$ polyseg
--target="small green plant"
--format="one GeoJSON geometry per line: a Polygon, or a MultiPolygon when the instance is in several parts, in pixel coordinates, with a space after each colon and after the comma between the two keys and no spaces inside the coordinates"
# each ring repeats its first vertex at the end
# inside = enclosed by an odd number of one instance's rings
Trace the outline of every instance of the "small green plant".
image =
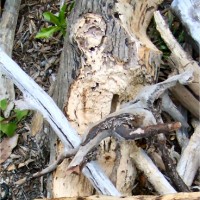
{"type": "Polygon", "coordinates": [[[54,33],[59,32],[61,32],[62,35],[65,36],[66,32],[67,25],[66,16],[70,13],[74,6],[74,3],[76,2],[73,2],[69,4],[64,4],[60,10],[57,17],[56,15],[55,15],[50,12],[44,12],[43,15],[44,19],[49,22],[53,24],[55,24],[46,28],[42,28],[36,35],[35,38],[39,38],[37,39],[44,38],[48,38],[52,37],[54,33]]]}
{"type": "Polygon", "coordinates": [[[0,138],[4,135],[11,137],[13,136],[15,132],[18,127],[18,125],[28,114],[28,110],[24,110],[14,109],[11,111],[10,116],[6,118],[3,113],[7,109],[8,105],[8,100],[6,99],[2,99],[0,102],[0,134],[0,138]]]}

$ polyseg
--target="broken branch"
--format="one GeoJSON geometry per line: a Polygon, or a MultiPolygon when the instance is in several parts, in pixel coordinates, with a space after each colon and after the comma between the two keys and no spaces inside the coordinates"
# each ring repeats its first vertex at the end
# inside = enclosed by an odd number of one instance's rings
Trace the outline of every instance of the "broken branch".
{"type": "Polygon", "coordinates": [[[85,140],[81,145],[79,150],[72,161],[68,167],[69,172],[74,172],[79,173],[83,163],[84,163],[87,157],[87,154],[92,150],[104,139],[109,136],[115,136],[126,139],[133,140],[142,138],[146,137],[150,137],[159,133],[168,133],[175,130],[179,129],[182,125],[178,122],[167,124],[162,124],[152,125],[145,127],[139,127],[138,124],[138,120],[142,124],[143,119],[139,116],[128,113],[124,113],[115,116],[109,117],[108,116],[105,120],[94,126],[90,129],[88,134],[85,140]]]}

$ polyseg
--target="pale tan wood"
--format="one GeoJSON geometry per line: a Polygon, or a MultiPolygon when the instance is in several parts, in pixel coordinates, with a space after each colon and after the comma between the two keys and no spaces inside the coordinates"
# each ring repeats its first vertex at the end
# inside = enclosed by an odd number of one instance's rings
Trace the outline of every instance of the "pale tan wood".
{"type": "MultiPolygon", "coordinates": [[[[44,200],[123,200],[121,199],[126,200],[199,200],[200,198],[200,192],[193,192],[189,193],[183,193],[171,194],[160,196],[151,196],[147,195],[123,197],[119,198],[121,197],[102,196],[97,196],[99,195],[94,196],[82,197],[70,197],[56,198],[46,199],[48,198],[43,199],[44,200]]],[[[37,200],[42,200],[42,199],[34,199],[37,200]]]]}
{"type": "MultiPolygon", "coordinates": [[[[64,57],[58,76],[57,88],[54,97],[61,107],[65,104],[65,112],[72,125],[80,134],[84,134],[89,126],[117,109],[122,102],[133,99],[144,86],[144,85],[153,84],[156,78],[157,72],[161,59],[161,53],[152,43],[146,35],[146,30],[152,16],[158,5],[161,1],[158,0],[150,1],[121,0],[117,1],[112,0],[94,1],[90,0],[86,1],[82,0],[76,2],[74,10],[69,17],[68,38],[66,38],[63,55],[64,57]]],[[[118,146],[113,139],[108,138],[102,143],[97,155],[98,161],[112,181],[123,194],[130,195],[134,184],[135,174],[135,168],[126,152],[120,155],[120,150],[117,150],[118,146]],[[123,171],[125,159],[128,162],[127,169],[122,177],[120,175],[123,171]]],[[[57,169],[54,175],[53,184],[53,190],[54,197],[66,196],[90,195],[94,190],[82,175],[67,175],[66,169],[69,163],[66,159],[57,169]]],[[[129,148],[127,144],[123,143],[121,148],[129,148]]],[[[62,145],[59,143],[58,150],[62,150],[62,145]]]]}
{"type": "Polygon", "coordinates": [[[172,92],[174,97],[181,102],[182,105],[196,117],[199,118],[200,110],[199,111],[200,105],[200,103],[199,102],[185,86],[178,84],[175,86],[171,89],[170,89],[172,92]]]}

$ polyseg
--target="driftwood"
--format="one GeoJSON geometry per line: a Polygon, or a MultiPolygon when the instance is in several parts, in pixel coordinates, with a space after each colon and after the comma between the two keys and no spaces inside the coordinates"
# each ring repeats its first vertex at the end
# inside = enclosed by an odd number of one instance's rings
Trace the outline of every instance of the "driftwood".
{"type": "MultiPolygon", "coordinates": [[[[51,98],[27,75],[21,69],[7,54],[0,50],[0,58],[1,68],[7,75],[16,85],[22,92],[24,96],[24,102],[15,102],[22,108],[37,110],[41,112],[46,120],[47,120],[65,146],[66,152],[70,148],[77,147],[80,143],[80,139],[77,134],[75,130],[71,128],[70,124],[51,98]]],[[[110,181],[101,170],[98,165],[92,166],[94,165],[88,163],[83,170],[83,173],[92,181],[96,189],[104,194],[110,195],[119,196],[120,194],[115,188],[110,181]],[[93,172],[93,174],[90,173],[93,172]]]]}
{"type": "Polygon", "coordinates": [[[172,9],[179,18],[185,27],[189,34],[193,39],[194,40],[193,44],[197,51],[198,52],[199,52],[200,46],[200,34],[199,36],[200,28],[200,1],[198,0],[188,1],[190,0],[173,0],[171,7],[172,9]]]}
{"type": "MultiPolygon", "coordinates": [[[[77,140],[74,139],[79,137],[73,135],[75,131],[71,128],[66,119],[49,96],[29,77],[2,51],[0,53],[0,61],[3,65],[2,68],[6,73],[15,83],[23,93],[24,97],[24,102],[20,101],[15,103],[21,107],[26,106],[26,108],[39,110],[54,129],[57,134],[65,146],[65,152],[71,147],[76,147],[77,140]],[[34,88],[34,91],[31,89],[34,88]],[[23,77],[23,79],[19,78],[23,77]]],[[[162,83],[159,83],[155,85],[145,87],[137,97],[133,101],[123,105],[121,109],[115,113],[114,112],[111,116],[122,114],[121,122],[131,124],[130,119],[133,123],[135,130],[128,130],[128,138],[130,138],[130,133],[140,134],[148,130],[155,130],[152,126],[145,128],[139,128],[139,127],[157,123],[152,113],[146,109],[152,109],[154,101],[160,97],[166,90],[173,86],[178,82],[184,84],[188,84],[192,79],[192,73],[188,71],[184,73],[170,78],[162,83]],[[131,113],[128,115],[124,114],[126,113],[131,113]]],[[[152,169],[150,160],[144,152],[135,146],[135,150],[133,152],[132,157],[136,165],[140,165],[139,168],[145,172],[147,169],[146,173],[149,179],[149,180],[160,194],[171,193],[177,192],[167,182],[167,180],[160,174],[154,164],[152,169]],[[140,162],[144,163],[148,163],[148,169],[146,165],[141,166],[140,162]],[[156,176],[154,175],[156,169],[157,171],[156,176]],[[160,180],[158,185],[156,180],[160,180]],[[162,178],[157,177],[162,176],[162,178]],[[169,185],[169,188],[166,186],[169,185]]],[[[115,117],[108,118],[112,121],[107,120],[105,124],[98,123],[101,129],[97,128],[91,129],[91,131],[83,142],[81,147],[86,146],[86,149],[91,149],[99,143],[104,138],[97,132],[113,128],[119,134],[121,130],[120,128],[122,124],[115,120],[115,117]]],[[[87,175],[88,173],[92,175],[92,182],[97,189],[100,190],[99,185],[101,180],[97,179],[100,172],[96,173],[96,170],[100,170],[94,162],[86,164],[82,171],[87,175]],[[86,170],[90,167],[90,171],[86,170]],[[94,169],[91,168],[95,165],[94,169]]],[[[69,167],[81,165],[79,164],[73,164],[76,159],[80,164],[80,159],[79,154],[83,152],[87,154],[87,151],[80,148],[69,167]]],[[[160,127],[163,132],[169,128],[169,129],[175,130],[181,126],[178,124],[174,126],[170,125],[166,126],[161,125],[160,127]]],[[[100,193],[112,193],[116,196],[121,194],[107,188],[102,188],[100,193]]],[[[106,187],[105,178],[100,187],[106,187]]],[[[157,125],[158,131],[160,126],[157,125]]]]}
{"type": "MultiPolygon", "coordinates": [[[[0,23],[0,32],[1,30],[0,39],[0,46],[11,58],[14,39],[15,31],[17,23],[18,16],[21,2],[21,0],[7,0],[4,5],[4,9],[0,23]]],[[[0,100],[3,99],[8,99],[11,101],[15,100],[15,95],[14,86],[12,82],[0,71],[0,100]]],[[[11,102],[5,114],[3,115],[8,116],[13,107],[13,102],[11,102]]]]}
{"type": "Polygon", "coordinates": [[[172,87],[172,92],[173,94],[180,103],[196,117],[199,118],[200,110],[200,104],[198,99],[200,96],[200,89],[199,91],[200,85],[199,79],[200,75],[200,69],[197,62],[192,59],[182,48],[178,43],[172,34],[166,23],[158,11],[154,13],[154,17],[157,25],[157,30],[160,32],[161,36],[170,50],[171,54],[170,59],[172,60],[171,64],[173,68],[177,69],[179,72],[184,71],[189,68],[191,68],[194,72],[194,78],[193,82],[189,84],[190,91],[182,86],[177,84],[173,89],[172,87]]]}
{"type": "MultiPolygon", "coordinates": [[[[198,95],[199,84],[197,77],[199,72],[194,62],[192,66],[184,52],[179,48],[180,52],[175,51],[174,55],[180,59],[180,53],[187,66],[179,65],[179,72],[185,72],[172,76],[164,82],[149,86],[153,81],[155,74],[154,67],[159,66],[160,53],[147,38],[145,32],[153,12],[152,7],[156,9],[159,1],[152,1],[148,8],[145,0],[135,4],[134,11],[131,4],[120,1],[116,3],[114,13],[112,9],[112,18],[105,14],[104,18],[99,14],[112,8],[111,4],[88,1],[89,8],[83,11],[87,13],[72,13],[71,20],[76,19],[70,30],[70,38],[65,40],[69,48],[68,53],[62,61],[66,66],[74,64],[76,70],[68,71],[69,74],[62,73],[62,65],[59,74],[63,78],[59,77],[57,87],[63,83],[63,79],[67,81],[68,90],[73,76],[75,80],[71,86],[65,108],[66,113],[71,123],[76,129],[73,129],[63,114],[58,108],[52,99],[29,77],[19,67],[7,54],[0,50],[0,67],[24,94],[24,101],[17,101],[16,105],[21,108],[26,108],[40,111],[44,117],[49,123],[61,141],[64,149],[57,161],[52,165],[29,178],[40,176],[57,168],[54,183],[54,190],[62,185],[61,190],[71,196],[73,196],[80,191],[74,187],[82,188],[80,194],[90,193],[93,188],[85,181],[78,182],[82,177],[78,175],[68,174],[70,170],[77,173],[81,171],[89,179],[93,186],[100,194],[120,196],[131,193],[135,179],[130,172],[135,173],[135,167],[131,160],[143,172],[159,194],[176,193],[176,191],[159,170],[146,153],[133,142],[125,141],[123,139],[134,139],[172,130],[176,130],[180,127],[180,123],[162,124],[160,114],[163,110],[168,112],[173,118],[181,122],[184,127],[188,127],[187,122],[173,104],[168,95],[167,91],[178,84],[189,85],[192,92],[198,95]],[[114,180],[110,180],[98,165],[96,161],[89,161],[94,158],[90,154],[103,138],[113,135],[119,139],[121,148],[121,157],[117,159],[115,151],[117,143],[113,142],[113,155],[107,154],[112,164],[106,166],[108,176],[114,174],[114,180]],[[112,51],[108,48],[114,38],[109,38],[109,33],[117,33],[121,29],[124,37],[117,38],[116,42],[125,44],[129,47],[123,52],[113,45],[112,51]],[[64,158],[75,155],[72,161],[63,162],[62,166],[58,166],[64,158]],[[83,140],[77,135],[77,131],[82,134],[86,133],[83,140]],[[123,169],[128,169],[124,177],[120,180],[123,169]],[[161,102],[161,107],[154,105],[155,101],[161,102]],[[81,52],[79,61],[74,59],[77,55],[81,52]],[[125,166],[122,161],[131,162],[125,166]],[[139,14],[142,20],[134,17],[139,14]],[[120,106],[123,101],[130,101],[120,106]],[[109,26],[112,21],[114,28],[109,26]],[[92,8],[97,13],[91,13],[92,8]],[[59,181],[59,176],[65,181],[59,181]],[[119,162],[115,166],[115,159],[119,162]],[[112,182],[116,183],[117,190],[112,182]],[[134,56],[130,57],[134,53],[138,53],[134,56]],[[75,71],[80,67],[80,71],[75,71]],[[192,74],[194,71],[194,79],[192,74]]],[[[59,104],[67,98],[57,89],[56,94],[62,95],[59,104]]],[[[77,1],[77,11],[82,12],[78,8],[84,5],[77,1]]],[[[15,183],[20,185],[27,180],[26,178],[15,183]]],[[[55,196],[64,196],[64,193],[60,194],[54,192],[55,196]]],[[[102,165],[101,160],[102,154],[97,159],[102,165]]],[[[192,115],[198,115],[193,110],[192,115]]],[[[62,91],[67,90],[63,86],[62,91]]],[[[191,141],[185,149],[190,146],[191,141]]],[[[104,146],[108,145],[105,141],[104,146]]]]}
{"type": "MultiPolygon", "coordinates": [[[[126,197],[126,196],[119,198],[121,197],[100,196],[98,194],[97,196],[79,197],[69,197],[63,198],[43,199],[44,200],[123,200],[121,199],[126,200],[161,200],[198,200],[200,197],[200,192],[194,192],[192,193],[183,193],[171,194],[160,196],[148,196],[150,195],[136,196],[126,197]]],[[[37,200],[42,200],[40,199],[34,199],[37,200]]]]}
{"type": "MultiPolygon", "coordinates": [[[[75,6],[68,19],[68,37],[65,38],[64,49],[57,78],[57,82],[53,97],[55,101],[64,112],[72,125],[80,135],[85,134],[90,126],[103,118],[119,109],[122,103],[133,99],[144,86],[155,82],[161,58],[161,53],[153,44],[146,35],[146,30],[155,10],[161,2],[157,0],[149,1],[138,1],[134,0],[128,1],[121,0],[117,1],[111,0],[104,0],[100,1],[92,0],[85,1],[81,0],[76,2],[75,6]]],[[[131,195],[135,180],[136,174],[136,169],[128,151],[131,145],[124,142],[118,150],[116,140],[112,138],[108,138],[100,144],[100,148],[97,157],[98,162],[106,173],[116,185],[117,189],[125,195],[131,195]],[[123,152],[122,149],[128,149],[123,152]]],[[[80,195],[85,196],[93,194],[93,188],[82,175],[69,175],[67,171],[62,170],[67,168],[70,161],[65,160],[57,169],[53,176],[52,187],[48,190],[54,197],[67,196],[75,196],[80,195]]],[[[62,144],[51,138],[51,154],[54,155],[62,150],[62,144]],[[57,144],[57,148],[55,150],[55,144],[57,144]]],[[[57,158],[52,156],[52,163],[57,158]]],[[[51,133],[51,137],[56,134],[51,133]]]]}

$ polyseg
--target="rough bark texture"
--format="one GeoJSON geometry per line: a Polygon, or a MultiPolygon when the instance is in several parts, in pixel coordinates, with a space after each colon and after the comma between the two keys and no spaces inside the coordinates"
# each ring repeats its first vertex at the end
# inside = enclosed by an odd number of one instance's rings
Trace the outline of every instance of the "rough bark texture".
{"type": "MultiPolygon", "coordinates": [[[[19,12],[21,1],[22,0],[7,0],[5,3],[4,7],[4,11],[0,22],[0,46],[11,58],[13,45],[14,40],[15,30],[17,22],[19,12]]],[[[14,86],[12,82],[7,78],[6,78],[4,74],[0,71],[0,100],[3,99],[7,98],[11,100],[14,100],[15,98],[14,86]]],[[[7,109],[8,111],[8,115],[13,106],[10,104],[11,105],[9,109],[7,109]]]]}
{"type": "MultiPolygon", "coordinates": [[[[161,54],[151,42],[146,35],[146,29],[155,10],[161,1],[148,1],[144,0],[139,2],[134,0],[130,1],[121,0],[116,2],[113,0],[103,0],[99,1],[93,0],[81,0],[76,2],[74,10],[71,14],[69,21],[68,36],[65,41],[63,59],[58,76],[57,85],[55,89],[54,98],[61,108],[65,102],[64,110],[69,120],[73,126],[80,134],[84,134],[89,125],[98,121],[103,117],[113,112],[118,109],[120,104],[128,101],[134,98],[143,87],[145,85],[155,83],[156,76],[161,54]]],[[[129,152],[122,152],[122,149],[128,149],[130,144],[126,143],[121,144],[121,149],[114,139],[109,138],[102,142],[97,156],[99,162],[118,189],[124,194],[130,195],[133,187],[135,176],[135,171],[134,166],[129,156],[129,152]]],[[[66,175],[66,169],[68,165],[68,161],[64,161],[56,171],[54,175],[53,184],[53,193],[54,197],[68,196],[89,195],[93,193],[93,189],[83,176],[73,175],[66,175]]],[[[63,149],[59,144],[58,149],[63,149]]]]}

